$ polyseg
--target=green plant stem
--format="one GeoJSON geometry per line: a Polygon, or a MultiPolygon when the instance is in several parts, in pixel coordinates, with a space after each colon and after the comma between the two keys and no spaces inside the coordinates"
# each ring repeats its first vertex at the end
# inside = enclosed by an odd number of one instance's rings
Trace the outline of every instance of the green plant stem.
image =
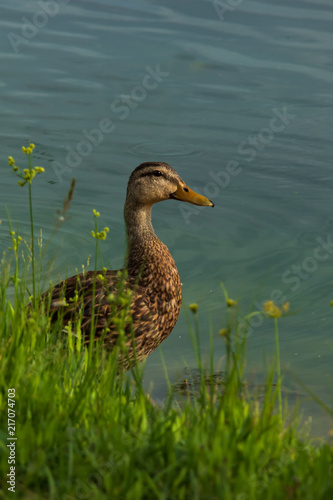
{"type": "Polygon", "coordinates": [[[276,317],[274,319],[275,335],[275,339],[276,359],[277,381],[278,399],[279,415],[282,420],[282,405],[281,384],[281,374],[280,359],[279,338],[278,325],[278,321],[276,317]]]}
{"type": "Polygon", "coordinates": [[[94,335],[95,319],[95,293],[96,289],[97,269],[98,254],[99,246],[99,241],[97,237],[98,231],[98,227],[97,218],[95,215],[95,232],[96,236],[95,249],[95,254],[94,275],[93,285],[92,296],[92,312],[91,321],[90,334],[89,351],[91,355],[92,349],[94,335]]]}
{"type": "MultiPolygon", "coordinates": [[[[36,296],[35,273],[35,259],[34,236],[34,231],[33,216],[32,197],[32,193],[31,180],[29,183],[29,201],[30,215],[31,237],[31,245],[32,267],[32,277],[33,295],[33,299],[34,309],[36,306],[36,296]]],[[[29,169],[31,173],[32,167],[32,155],[28,155],[29,169]]]]}
{"type": "Polygon", "coordinates": [[[14,282],[15,292],[16,308],[19,301],[18,287],[19,277],[19,269],[18,248],[19,244],[18,240],[19,232],[17,226],[16,245],[15,242],[15,236],[13,235],[13,231],[9,213],[6,206],[6,208],[7,218],[9,226],[10,233],[12,241],[13,249],[15,260],[14,282]]]}

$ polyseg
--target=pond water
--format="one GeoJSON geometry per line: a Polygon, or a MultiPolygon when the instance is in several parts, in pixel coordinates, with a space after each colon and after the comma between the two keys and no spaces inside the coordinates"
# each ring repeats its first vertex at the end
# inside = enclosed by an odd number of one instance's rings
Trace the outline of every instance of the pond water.
{"type": "MultiPolygon", "coordinates": [[[[167,244],[178,266],[184,289],[184,306],[176,327],[161,348],[171,381],[180,377],[184,366],[196,367],[186,319],[187,304],[198,302],[202,357],[208,364],[212,330],[216,363],[224,354],[224,345],[218,331],[227,325],[221,280],[232,297],[238,300],[243,315],[270,299],[289,302],[293,315],[279,321],[282,366],[287,369],[285,385],[294,385],[295,375],[328,404],[332,405],[333,367],[333,311],[329,304],[333,296],[333,238],[331,137],[333,128],[333,36],[332,32],[333,6],[330,0],[304,0],[291,3],[286,0],[165,1],[70,0],[18,1],[3,0],[0,7],[2,35],[0,42],[2,115],[1,125],[0,251],[9,246],[5,204],[24,234],[28,232],[29,220],[26,188],[19,188],[6,162],[9,154],[23,167],[22,145],[32,140],[36,145],[35,160],[47,170],[33,185],[36,226],[42,227],[45,240],[52,232],[57,208],[61,207],[73,176],[77,183],[68,219],[48,249],[47,259],[55,256],[53,279],[75,273],[93,252],[94,243],[91,237],[93,207],[101,212],[100,224],[110,226],[110,232],[102,247],[104,263],[113,268],[122,267],[125,243],[122,211],[128,176],[141,161],[165,161],[171,164],[191,187],[215,200],[215,209],[200,209],[175,202],[161,203],[153,210],[153,223],[158,236],[167,244]]],[[[257,373],[261,381],[274,353],[274,322],[267,320],[251,324],[247,356],[247,373],[257,373]]],[[[161,355],[158,349],[146,360],[145,387],[154,384],[153,395],[162,398],[166,387],[161,355]]],[[[302,401],[305,416],[313,416],[313,434],[326,436],[331,423],[312,401],[302,401]]]]}

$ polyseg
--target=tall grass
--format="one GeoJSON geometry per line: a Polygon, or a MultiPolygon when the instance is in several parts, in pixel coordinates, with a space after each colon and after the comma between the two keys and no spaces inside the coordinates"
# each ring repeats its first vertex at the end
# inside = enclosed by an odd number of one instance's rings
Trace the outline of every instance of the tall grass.
{"type": "MultiPolygon", "coordinates": [[[[30,269],[27,256],[22,257],[16,232],[12,236],[17,242],[1,261],[0,280],[0,426],[0,465],[3,481],[2,498],[67,499],[199,499],[254,500],[333,499],[333,451],[329,444],[314,446],[299,430],[299,420],[287,414],[273,385],[274,372],[268,380],[264,401],[260,403],[247,392],[243,372],[245,358],[246,336],[237,337],[237,304],[226,295],[227,325],[218,338],[212,333],[212,341],[225,342],[226,349],[224,382],[222,386],[215,383],[213,357],[207,374],[204,369],[201,356],[197,318],[199,309],[193,304],[189,326],[201,379],[197,397],[179,398],[171,388],[162,406],[157,405],[142,389],[143,364],[134,367],[131,379],[126,373],[118,373],[118,351],[106,352],[101,345],[89,349],[80,342],[80,329],[74,326],[67,329],[67,335],[61,334],[61,324],[51,325],[46,309],[41,311],[37,308],[28,315],[26,305],[29,299],[26,289],[30,269]],[[8,403],[7,392],[10,387],[15,389],[16,460],[15,464],[16,482],[15,493],[8,490],[8,403]],[[9,291],[14,299],[9,300],[9,291]]],[[[276,319],[268,305],[265,313],[276,319]]]]}

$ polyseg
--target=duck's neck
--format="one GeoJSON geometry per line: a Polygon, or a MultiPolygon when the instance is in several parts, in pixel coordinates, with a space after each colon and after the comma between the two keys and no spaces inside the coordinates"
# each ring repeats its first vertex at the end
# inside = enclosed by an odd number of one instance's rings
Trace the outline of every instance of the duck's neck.
{"type": "Polygon", "coordinates": [[[152,247],[154,247],[154,242],[158,239],[154,232],[154,231],[151,221],[151,206],[147,205],[140,206],[132,204],[127,198],[124,209],[124,213],[127,235],[127,258],[126,267],[130,276],[134,278],[141,276],[145,271],[147,260],[150,260],[152,251],[152,247]]]}
{"type": "Polygon", "coordinates": [[[127,199],[124,208],[124,213],[127,235],[127,244],[128,256],[138,247],[146,246],[149,245],[152,239],[156,238],[151,221],[151,205],[145,205],[139,206],[131,204],[127,199]]]}
{"type": "Polygon", "coordinates": [[[151,206],[147,205],[140,206],[131,204],[127,199],[125,204],[124,213],[127,232],[127,261],[126,265],[129,276],[134,278],[139,277],[139,283],[147,285],[148,281],[154,281],[154,274],[160,277],[162,273],[164,280],[168,273],[179,275],[173,259],[170,254],[167,247],[163,244],[155,234],[151,221],[151,206]],[[163,272],[161,269],[161,261],[163,261],[163,272]]]}

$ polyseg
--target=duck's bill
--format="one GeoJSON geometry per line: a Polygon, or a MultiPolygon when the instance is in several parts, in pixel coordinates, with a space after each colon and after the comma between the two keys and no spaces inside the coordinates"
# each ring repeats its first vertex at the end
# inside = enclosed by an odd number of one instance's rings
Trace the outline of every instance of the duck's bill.
{"type": "Polygon", "coordinates": [[[206,197],[199,194],[195,192],[189,188],[185,185],[179,184],[177,189],[174,193],[170,195],[170,199],[171,198],[186,202],[196,205],[201,206],[209,206],[214,207],[214,203],[206,197]]]}

